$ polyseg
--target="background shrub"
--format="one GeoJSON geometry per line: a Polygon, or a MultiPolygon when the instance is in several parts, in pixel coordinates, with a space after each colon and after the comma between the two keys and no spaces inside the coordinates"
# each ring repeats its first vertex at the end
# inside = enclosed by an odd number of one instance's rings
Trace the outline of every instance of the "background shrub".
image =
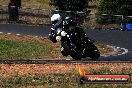
{"type": "MultiPolygon", "coordinates": [[[[132,1],[130,0],[101,0],[97,9],[96,15],[97,14],[103,14],[118,15],[116,14],[121,15],[127,16],[128,15],[132,15],[132,1]]],[[[120,19],[122,18],[118,17],[114,17],[110,16],[104,17],[106,16],[99,17],[101,16],[96,16],[97,20],[96,19],[97,23],[102,24],[118,23],[120,23],[120,19]]]]}

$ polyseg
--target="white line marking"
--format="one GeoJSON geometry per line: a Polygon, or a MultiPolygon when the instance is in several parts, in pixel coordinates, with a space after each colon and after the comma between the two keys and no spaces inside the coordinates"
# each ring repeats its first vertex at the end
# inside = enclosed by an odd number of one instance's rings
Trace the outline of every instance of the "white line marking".
{"type": "Polygon", "coordinates": [[[128,49],[119,47],[107,45],[109,47],[113,48],[114,50],[114,51],[106,54],[100,55],[104,57],[114,56],[118,56],[123,55],[127,53],[128,53],[128,49]]]}
{"type": "Polygon", "coordinates": [[[0,32],[0,34],[3,34],[3,32],[0,32]]]}
{"type": "Polygon", "coordinates": [[[11,33],[6,33],[9,35],[11,35],[11,33]]]}
{"type": "Polygon", "coordinates": [[[16,34],[18,36],[21,34],[16,34]]]}

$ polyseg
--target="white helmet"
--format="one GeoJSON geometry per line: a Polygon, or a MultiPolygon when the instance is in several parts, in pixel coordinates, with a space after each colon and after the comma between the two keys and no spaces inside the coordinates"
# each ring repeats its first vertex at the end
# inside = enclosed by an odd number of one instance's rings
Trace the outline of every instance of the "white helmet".
{"type": "Polygon", "coordinates": [[[53,16],[52,14],[51,20],[52,24],[54,24],[58,22],[61,18],[62,17],[58,14],[54,14],[53,16]]]}

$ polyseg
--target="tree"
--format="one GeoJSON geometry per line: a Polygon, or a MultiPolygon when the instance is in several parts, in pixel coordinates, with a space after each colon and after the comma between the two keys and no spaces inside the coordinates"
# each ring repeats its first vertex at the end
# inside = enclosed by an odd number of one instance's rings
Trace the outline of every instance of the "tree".
{"type": "Polygon", "coordinates": [[[132,15],[132,1],[130,0],[101,0],[99,6],[97,10],[97,14],[111,14],[114,15],[112,14],[116,15],[114,14],[128,15],[132,15]]]}
{"type": "Polygon", "coordinates": [[[50,5],[54,6],[56,9],[60,11],[59,13],[64,16],[67,15],[74,19],[77,19],[79,23],[80,22],[81,22],[85,19],[88,12],[87,10],[88,4],[88,0],[50,0],[50,5]],[[68,12],[66,14],[66,11],[70,11],[68,12]],[[76,13],[78,12],[83,12],[81,13],[76,13]]]}
{"type": "MultiPolygon", "coordinates": [[[[101,0],[98,7],[96,15],[97,14],[105,14],[116,15],[119,14],[117,15],[122,15],[127,16],[128,15],[132,15],[132,1],[130,0],[101,0]]],[[[102,18],[99,18],[97,15],[97,22],[102,22],[102,18]]],[[[111,17],[108,17],[107,20],[111,19],[111,17]]],[[[104,23],[106,23],[105,21],[104,23]]]]}
{"type": "Polygon", "coordinates": [[[82,11],[87,8],[88,4],[88,0],[50,0],[50,5],[56,6],[55,7],[56,9],[64,11],[82,11]]]}

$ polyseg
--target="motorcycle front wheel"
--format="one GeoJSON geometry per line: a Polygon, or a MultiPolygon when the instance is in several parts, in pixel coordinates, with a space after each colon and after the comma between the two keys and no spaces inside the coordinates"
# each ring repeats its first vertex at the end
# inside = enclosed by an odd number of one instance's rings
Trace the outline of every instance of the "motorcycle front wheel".
{"type": "Polygon", "coordinates": [[[75,60],[81,60],[81,57],[80,56],[76,54],[77,55],[71,54],[69,55],[75,60]]]}
{"type": "Polygon", "coordinates": [[[75,60],[81,60],[82,56],[81,55],[78,51],[74,50],[73,46],[74,48],[74,46],[70,45],[71,44],[68,45],[65,41],[65,44],[63,44],[63,48],[67,51],[68,51],[70,56],[75,60]]]}

